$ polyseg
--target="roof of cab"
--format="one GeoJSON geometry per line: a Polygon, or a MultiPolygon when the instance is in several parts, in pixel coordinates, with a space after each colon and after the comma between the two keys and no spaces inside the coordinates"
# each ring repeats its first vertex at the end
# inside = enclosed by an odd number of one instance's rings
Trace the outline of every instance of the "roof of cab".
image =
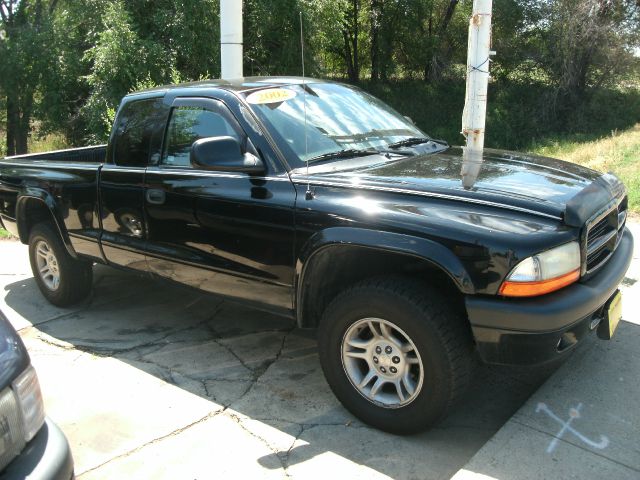
{"type": "Polygon", "coordinates": [[[156,87],[149,89],[133,92],[127,95],[127,97],[141,94],[162,93],[174,90],[205,89],[208,87],[242,92],[269,87],[276,87],[286,85],[299,85],[303,83],[332,83],[331,81],[312,78],[289,76],[284,76],[280,77],[247,77],[227,80],[219,79],[204,80],[193,82],[174,85],[168,85],[156,87]]]}

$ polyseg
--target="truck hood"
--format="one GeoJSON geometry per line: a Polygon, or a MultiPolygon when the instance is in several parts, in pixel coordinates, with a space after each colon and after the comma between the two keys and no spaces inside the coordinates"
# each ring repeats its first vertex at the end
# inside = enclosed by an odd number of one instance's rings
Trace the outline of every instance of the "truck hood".
{"type": "MultiPolygon", "coordinates": [[[[402,191],[406,193],[473,201],[560,218],[566,217],[568,204],[573,211],[582,207],[582,212],[570,212],[574,222],[584,222],[592,213],[618,195],[621,184],[610,175],[603,182],[603,175],[585,167],[555,159],[513,152],[485,149],[482,156],[465,160],[463,148],[452,147],[438,153],[424,154],[391,161],[363,164],[368,157],[356,159],[350,166],[349,161],[313,166],[309,170],[310,180],[343,184],[358,188],[402,191]],[[599,204],[588,208],[571,201],[584,191],[591,192],[590,202],[599,204]],[[363,162],[361,166],[357,165],[358,161],[363,162]]],[[[304,173],[304,169],[298,169],[298,173],[304,173]]]]}

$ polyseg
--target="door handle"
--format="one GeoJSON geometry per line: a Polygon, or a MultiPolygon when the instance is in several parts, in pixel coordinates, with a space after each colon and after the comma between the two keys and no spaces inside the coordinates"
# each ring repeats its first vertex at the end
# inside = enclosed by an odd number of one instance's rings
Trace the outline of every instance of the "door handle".
{"type": "Polygon", "coordinates": [[[156,189],[147,189],[145,195],[147,203],[151,204],[158,205],[164,204],[166,197],[164,190],[156,189]]]}

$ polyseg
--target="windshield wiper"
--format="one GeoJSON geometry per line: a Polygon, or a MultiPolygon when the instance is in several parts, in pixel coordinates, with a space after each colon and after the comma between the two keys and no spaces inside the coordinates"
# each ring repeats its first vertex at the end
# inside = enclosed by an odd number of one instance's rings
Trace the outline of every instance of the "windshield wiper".
{"type": "Polygon", "coordinates": [[[397,148],[425,143],[429,142],[432,139],[424,137],[411,137],[400,141],[389,144],[388,147],[392,149],[397,148]]]}
{"type": "Polygon", "coordinates": [[[446,141],[423,137],[412,137],[390,144],[386,147],[392,149],[410,146],[431,142],[443,145],[443,146],[448,147],[449,145],[446,141]]]}
{"type": "Polygon", "coordinates": [[[309,159],[308,162],[311,163],[332,159],[345,158],[366,156],[380,154],[377,150],[370,149],[366,150],[354,149],[345,149],[316,156],[309,159]]]}

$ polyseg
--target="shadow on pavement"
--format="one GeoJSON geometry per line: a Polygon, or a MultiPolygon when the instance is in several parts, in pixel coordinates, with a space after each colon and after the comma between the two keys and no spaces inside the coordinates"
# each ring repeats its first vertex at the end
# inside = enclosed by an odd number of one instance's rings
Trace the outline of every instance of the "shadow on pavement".
{"type": "MultiPolygon", "coordinates": [[[[638,344],[640,346],[640,324],[630,308],[626,321],[622,319],[611,341],[594,342],[593,347],[577,351],[523,406],[454,478],[458,480],[488,478],[529,480],[559,478],[636,480],[640,477],[640,457],[638,447],[638,434],[640,430],[640,413],[637,407],[637,400],[640,396],[638,344]]],[[[632,305],[637,299],[627,291],[622,299],[632,305]]]]}
{"type": "Polygon", "coordinates": [[[99,356],[114,358],[200,397],[220,405],[244,429],[268,445],[272,453],[252,459],[268,469],[285,468],[304,477],[318,472],[319,464],[309,460],[335,455],[393,478],[448,478],[462,467],[547,378],[557,366],[542,368],[515,368],[479,366],[465,399],[450,416],[429,432],[409,437],[397,437],[370,428],[358,421],[339,404],[326,384],[318,361],[314,332],[297,329],[291,320],[247,309],[192,290],[100,266],[94,268],[94,290],[90,299],[75,309],[68,310],[51,308],[39,293],[32,277],[5,286],[7,305],[57,342],[99,356]],[[286,433],[284,443],[275,437],[286,433]]]}

